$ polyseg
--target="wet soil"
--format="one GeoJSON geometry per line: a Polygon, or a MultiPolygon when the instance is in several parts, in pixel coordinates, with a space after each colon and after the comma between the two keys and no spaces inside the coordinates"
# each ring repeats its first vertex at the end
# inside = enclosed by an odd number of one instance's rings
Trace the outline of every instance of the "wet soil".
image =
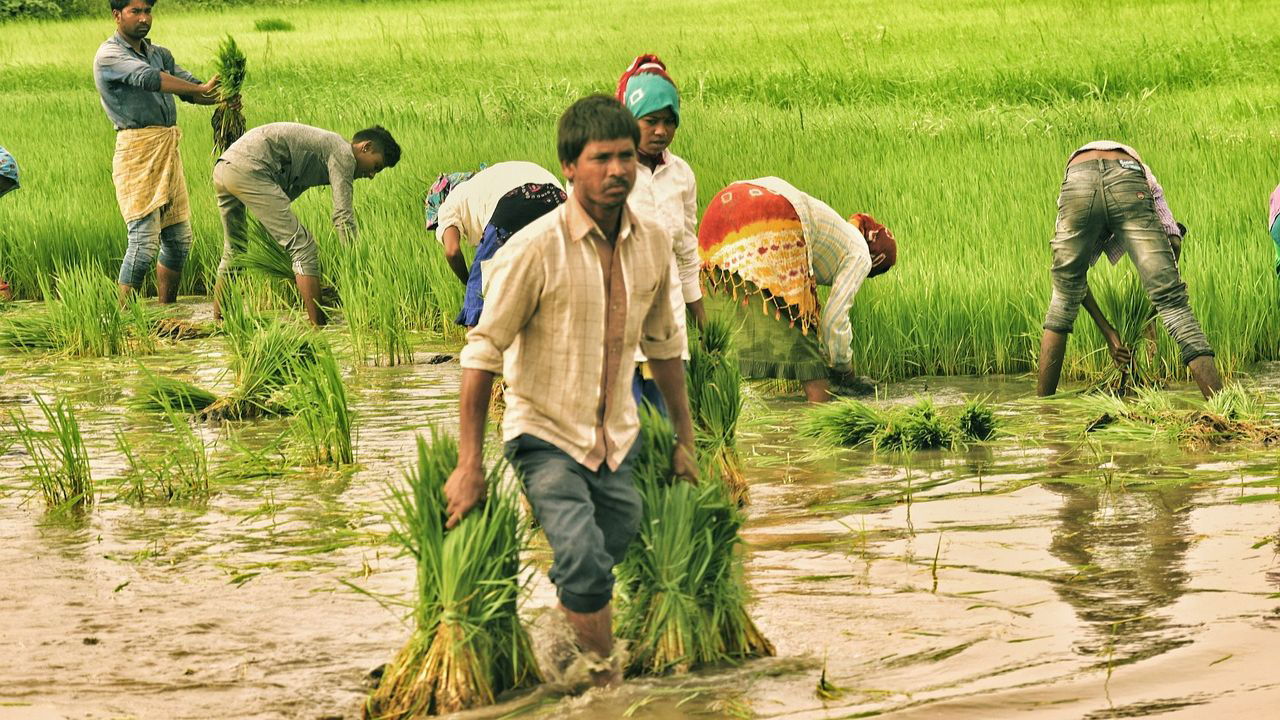
{"type": "MultiPolygon", "coordinates": [[[[1008,435],[965,451],[876,456],[866,451],[828,451],[795,436],[795,399],[753,395],[740,442],[753,492],[745,558],[757,622],[777,646],[779,658],[673,677],[629,682],[619,689],[569,699],[538,691],[474,716],[574,717],[969,718],[1263,717],[1280,704],[1280,682],[1271,664],[1280,658],[1280,460],[1275,452],[1237,448],[1193,453],[1165,444],[1087,442],[1079,432],[1088,418],[1062,404],[1032,399],[1026,378],[922,379],[888,387],[888,400],[905,402],[925,392],[942,405],[979,392],[995,399],[1008,435]],[[824,664],[829,684],[823,697],[815,692],[824,664]]],[[[0,445],[0,611],[0,718],[355,718],[368,687],[367,672],[389,659],[408,635],[395,601],[412,590],[412,563],[386,541],[384,490],[409,461],[414,436],[433,422],[448,428],[456,422],[457,362],[357,369],[348,379],[359,424],[358,467],[344,471],[291,468],[282,449],[217,479],[207,500],[137,506],[119,500],[124,462],[112,436],[117,429],[149,452],[163,452],[165,436],[158,418],[124,408],[142,365],[214,388],[227,386],[220,338],[174,342],[148,358],[73,361],[1,352],[0,412],[38,416],[31,394],[68,394],[78,405],[98,487],[98,503],[81,521],[52,520],[20,471],[25,460],[6,420],[0,445]]],[[[201,426],[217,464],[275,444],[288,419],[201,426]]],[[[526,606],[532,619],[552,605],[551,587],[541,579],[526,606]]],[[[1280,384],[1280,367],[1259,368],[1256,381],[1274,392],[1280,384]]]]}

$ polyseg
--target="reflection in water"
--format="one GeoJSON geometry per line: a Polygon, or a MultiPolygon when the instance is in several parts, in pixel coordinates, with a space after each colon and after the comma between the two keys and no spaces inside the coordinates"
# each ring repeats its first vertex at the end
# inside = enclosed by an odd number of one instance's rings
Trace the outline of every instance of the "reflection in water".
{"type": "Polygon", "coordinates": [[[1097,658],[1098,665],[1119,666],[1155,656],[1192,642],[1161,612],[1182,594],[1189,579],[1183,562],[1191,543],[1188,521],[1193,490],[1184,486],[1136,491],[1058,482],[1044,485],[1065,499],[1059,511],[1060,526],[1055,530],[1049,549],[1053,555],[1076,569],[1053,584],[1058,595],[1073,607],[1079,618],[1093,629],[1076,643],[1077,652],[1097,658]]]}

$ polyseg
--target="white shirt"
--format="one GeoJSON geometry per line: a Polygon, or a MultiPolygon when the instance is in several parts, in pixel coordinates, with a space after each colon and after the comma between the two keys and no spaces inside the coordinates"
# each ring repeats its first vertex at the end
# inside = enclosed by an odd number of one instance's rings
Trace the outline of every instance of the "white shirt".
{"type": "MultiPolygon", "coordinates": [[[[701,299],[702,295],[699,279],[701,264],[698,247],[697,226],[697,193],[695,176],[689,164],[668,150],[663,150],[663,162],[652,171],[642,163],[638,164],[635,184],[628,198],[629,207],[639,216],[648,218],[670,234],[673,254],[670,282],[670,294],[673,311],[681,331],[685,329],[685,305],[701,299]]],[[[639,351],[636,358],[639,363],[647,360],[639,351]]],[[[688,359],[689,355],[686,347],[683,358],[688,359]]]]}
{"type": "Polygon", "coordinates": [[[473,246],[478,245],[500,199],[510,191],[527,184],[551,184],[562,187],[557,178],[542,166],[527,161],[509,161],[498,163],[484,169],[460,184],[446,197],[439,210],[436,237],[442,240],[445,229],[456,226],[461,236],[473,246]]]}

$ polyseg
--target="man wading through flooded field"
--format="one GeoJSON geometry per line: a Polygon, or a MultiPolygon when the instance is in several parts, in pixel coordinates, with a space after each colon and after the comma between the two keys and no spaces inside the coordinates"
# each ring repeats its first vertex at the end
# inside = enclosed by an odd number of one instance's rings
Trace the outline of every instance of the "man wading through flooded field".
{"type": "Polygon", "coordinates": [[[567,202],[515,234],[484,269],[489,282],[485,308],[461,355],[459,463],[445,485],[451,528],[482,499],[485,492],[482,452],[491,384],[497,373],[506,376],[508,405],[503,424],[504,447],[555,555],[549,577],[556,586],[561,608],[589,660],[594,660],[593,683],[604,687],[622,680],[617,665],[605,666],[612,653],[611,605],[614,568],[637,532],[643,506],[631,479],[639,428],[636,405],[630,390],[637,346],[645,352],[678,434],[673,460],[675,474],[692,482],[696,477],[693,431],[680,356],[687,341],[675,321],[669,297],[671,241],[665,231],[629,210],[626,201],[635,180],[639,129],[633,115],[614,98],[596,95],[576,101],[559,119],[558,152],[564,176],[575,187],[567,202]]]}
{"type": "MultiPolygon", "coordinates": [[[[1206,399],[1217,393],[1222,385],[1213,352],[1189,304],[1186,286],[1180,276],[1174,249],[1183,234],[1167,204],[1162,188],[1134,149],[1113,141],[1096,141],[1076,150],[1069,160],[1058,202],[1059,209],[1052,246],[1053,262],[1051,271],[1053,293],[1044,324],[1039,360],[1037,394],[1044,397],[1056,393],[1068,339],[1081,303],[1086,303],[1096,321],[1100,316],[1087,285],[1087,271],[1104,250],[1114,262],[1127,253],[1137,270],[1146,293],[1181,352],[1181,356],[1206,399]]],[[[1130,351],[1121,346],[1117,333],[1099,322],[1114,359],[1122,363],[1130,351]]]]}
{"type": "Polygon", "coordinates": [[[372,178],[383,169],[397,165],[401,149],[388,131],[378,125],[358,132],[350,142],[334,132],[296,123],[279,122],[256,127],[237,140],[217,160],[212,173],[225,239],[214,292],[214,317],[220,319],[221,291],[227,274],[234,271],[236,255],[242,253],[247,245],[246,209],[260,222],[270,236],[290,254],[296,284],[306,312],[313,325],[324,326],[327,317],[319,304],[320,286],[318,251],[314,238],[291,210],[291,202],[310,187],[331,185],[333,200],[332,221],[341,242],[354,242],[358,230],[353,209],[353,183],[356,178],[372,178]]]}
{"type": "Polygon", "coordinates": [[[140,288],[154,261],[159,303],[174,303],[182,270],[192,242],[187,191],[179,149],[175,94],[189,104],[212,105],[217,103],[217,76],[204,83],[177,65],[170,51],[146,40],[153,21],[152,10],[156,0],[110,0],[110,4],[118,31],[101,45],[94,58],[94,80],[104,108],[117,131],[112,173],[117,199],[127,227],[128,243],[118,278],[121,300],[140,288]]]}

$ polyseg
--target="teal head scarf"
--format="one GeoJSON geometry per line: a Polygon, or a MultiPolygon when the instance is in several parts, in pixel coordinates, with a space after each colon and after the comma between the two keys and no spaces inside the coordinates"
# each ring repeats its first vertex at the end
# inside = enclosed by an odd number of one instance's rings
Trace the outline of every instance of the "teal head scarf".
{"type": "Polygon", "coordinates": [[[642,72],[629,78],[626,84],[623,102],[637,119],[669,107],[675,118],[676,126],[680,121],[679,97],[676,87],[668,78],[656,73],[642,72]]]}

